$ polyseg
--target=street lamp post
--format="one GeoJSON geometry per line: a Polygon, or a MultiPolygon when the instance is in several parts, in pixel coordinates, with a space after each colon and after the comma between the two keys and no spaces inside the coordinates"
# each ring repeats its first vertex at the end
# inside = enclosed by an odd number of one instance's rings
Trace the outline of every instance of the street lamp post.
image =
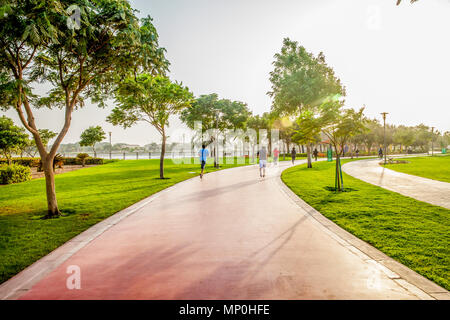
{"type": "Polygon", "coordinates": [[[432,144],[432,156],[434,156],[434,138],[433,134],[434,136],[434,131],[435,127],[430,128],[432,129],[431,132],[432,134],[431,138],[432,142],[431,140],[432,144]]]}
{"type": "Polygon", "coordinates": [[[110,130],[109,135],[109,142],[110,146],[109,151],[109,157],[111,161],[112,158],[112,145],[111,140],[112,142],[111,137],[112,133],[110,130]]]}
{"type": "Polygon", "coordinates": [[[219,168],[218,159],[218,124],[219,112],[217,112],[216,115],[216,124],[215,141],[214,159],[214,166],[215,168],[219,168]]]}
{"type": "Polygon", "coordinates": [[[381,113],[383,117],[384,127],[384,163],[386,166],[387,160],[387,155],[386,138],[386,116],[388,113],[386,112],[382,112],[384,113],[381,113]]]}

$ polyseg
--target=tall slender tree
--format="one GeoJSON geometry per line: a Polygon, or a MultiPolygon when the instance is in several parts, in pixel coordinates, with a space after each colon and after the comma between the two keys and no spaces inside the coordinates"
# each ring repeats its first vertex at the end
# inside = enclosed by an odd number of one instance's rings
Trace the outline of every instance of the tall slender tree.
{"type": "MultiPolygon", "coordinates": [[[[270,74],[270,80],[272,84],[272,90],[268,92],[269,96],[273,98],[272,110],[281,116],[286,115],[298,117],[303,112],[315,112],[323,102],[332,98],[337,99],[345,95],[345,89],[334,73],[333,69],[326,64],[324,54],[321,52],[316,56],[306,51],[306,49],[295,41],[285,38],[280,53],[275,54],[274,69],[270,74]]],[[[308,164],[308,168],[312,167],[311,158],[311,144],[307,144],[308,164]]]]}
{"type": "Polygon", "coordinates": [[[344,148],[348,141],[354,136],[363,132],[366,128],[366,119],[363,113],[365,108],[361,108],[358,112],[353,109],[342,109],[342,103],[338,102],[326,102],[321,108],[321,113],[320,117],[322,132],[326,135],[336,151],[336,174],[335,178],[336,184],[336,191],[343,191],[343,179],[341,169],[341,157],[344,151],[344,148]]]}
{"type": "Polygon", "coordinates": [[[94,153],[94,157],[98,156],[96,155],[95,144],[100,142],[104,140],[106,138],[106,134],[103,129],[99,126],[92,126],[87,129],[83,131],[80,137],[81,138],[80,142],[80,146],[88,146],[92,147],[94,153]]]}
{"type": "Polygon", "coordinates": [[[160,134],[162,143],[160,158],[160,178],[164,180],[164,161],[167,137],[167,132],[166,130],[169,125],[169,120],[170,116],[179,114],[184,109],[190,106],[193,100],[193,96],[189,89],[176,82],[171,82],[169,78],[162,76],[153,77],[152,75],[143,73],[132,78],[126,79],[119,87],[115,95],[118,106],[113,109],[111,114],[106,119],[114,125],[120,125],[126,128],[131,126],[141,121],[151,124],[160,134]]]}

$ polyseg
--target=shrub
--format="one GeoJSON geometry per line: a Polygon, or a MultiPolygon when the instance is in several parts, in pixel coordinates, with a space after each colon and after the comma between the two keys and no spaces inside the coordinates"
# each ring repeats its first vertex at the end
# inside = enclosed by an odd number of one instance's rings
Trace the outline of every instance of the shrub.
{"type": "Polygon", "coordinates": [[[6,184],[17,183],[26,181],[31,180],[31,171],[30,167],[14,164],[12,165],[0,165],[0,184],[6,184]]]}
{"type": "Polygon", "coordinates": [[[79,153],[77,156],[77,162],[81,162],[81,163],[84,168],[86,160],[87,159],[89,158],[89,155],[86,153],[79,153]]]}

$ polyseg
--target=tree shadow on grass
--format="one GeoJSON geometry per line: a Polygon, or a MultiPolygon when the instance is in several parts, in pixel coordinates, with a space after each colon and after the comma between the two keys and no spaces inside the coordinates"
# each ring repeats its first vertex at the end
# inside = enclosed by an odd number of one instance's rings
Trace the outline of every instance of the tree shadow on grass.
{"type": "Polygon", "coordinates": [[[347,192],[358,191],[358,189],[346,187],[341,189],[340,191],[336,191],[338,190],[334,187],[330,186],[328,186],[324,187],[325,190],[335,192],[337,193],[342,192],[347,192]]]}

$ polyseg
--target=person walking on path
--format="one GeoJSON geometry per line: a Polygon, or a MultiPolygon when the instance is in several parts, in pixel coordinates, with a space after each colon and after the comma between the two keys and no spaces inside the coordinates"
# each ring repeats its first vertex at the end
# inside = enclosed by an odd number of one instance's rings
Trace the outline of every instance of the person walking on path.
{"type": "Polygon", "coordinates": [[[291,151],[291,154],[292,164],[294,164],[296,156],[296,150],[294,146],[291,151]]]}
{"type": "Polygon", "coordinates": [[[200,156],[201,170],[200,179],[202,179],[204,173],[204,169],[206,164],[207,158],[209,155],[209,150],[207,149],[206,148],[205,144],[202,144],[202,149],[198,152],[199,158],[200,156]]]}
{"type": "Polygon", "coordinates": [[[383,157],[383,151],[381,147],[380,147],[378,151],[379,157],[381,160],[383,157]]]}
{"type": "Polygon", "coordinates": [[[276,147],[273,151],[273,155],[274,165],[277,165],[278,163],[278,159],[280,152],[276,147]]]}
{"type": "Polygon", "coordinates": [[[356,149],[356,156],[358,159],[359,155],[359,149],[356,149]]]}
{"type": "Polygon", "coordinates": [[[313,152],[313,156],[314,156],[316,162],[318,159],[318,151],[316,147],[313,152]]]}
{"type": "Polygon", "coordinates": [[[260,177],[265,177],[265,170],[267,163],[267,151],[265,146],[263,146],[258,152],[260,171],[260,177]]]}

